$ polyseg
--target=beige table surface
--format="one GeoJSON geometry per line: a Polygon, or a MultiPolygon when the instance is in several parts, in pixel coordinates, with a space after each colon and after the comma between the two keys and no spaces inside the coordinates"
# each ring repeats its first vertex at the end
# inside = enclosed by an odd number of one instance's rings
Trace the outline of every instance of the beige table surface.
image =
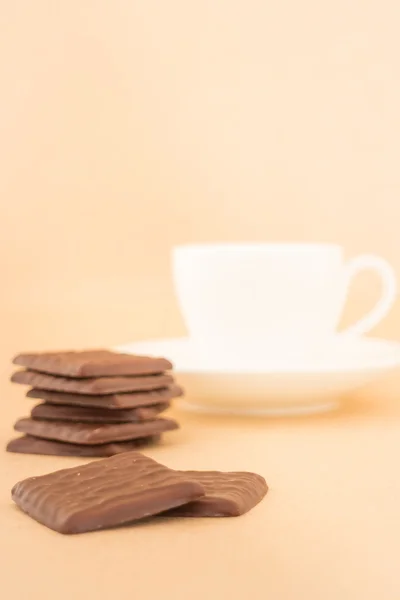
{"type": "MultiPolygon", "coordinates": [[[[188,415],[176,409],[172,413],[182,422],[182,430],[166,435],[164,444],[148,451],[149,455],[172,467],[195,469],[253,470],[266,477],[271,490],[262,503],[247,515],[237,519],[183,520],[158,522],[72,537],[57,534],[36,523],[18,510],[10,500],[10,489],[15,482],[23,478],[86,462],[75,458],[31,456],[1,453],[0,524],[1,598],[13,600],[32,599],[84,599],[173,598],[177,600],[208,598],[295,600],[299,598],[311,600],[367,599],[394,600],[400,599],[400,478],[398,474],[400,454],[400,373],[389,377],[348,401],[346,410],[318,417],[295,419],[259,419],[211,418],[188,415]]],[[[12,424],[17,417],[28,413],[31,402],[24,398],[24,387],[8,384],[10,355],[22,348],[54,348],[56,339],[47,316],[6,321],[1,356],[1,384],[2,397],[0,431],[2,447],[12,435],[12,424]]],[[[66,345],[72,324],[67,322],[60,337],[66,345]]],[[[100,342],[91,334],[90,341],[100,342]]]]}

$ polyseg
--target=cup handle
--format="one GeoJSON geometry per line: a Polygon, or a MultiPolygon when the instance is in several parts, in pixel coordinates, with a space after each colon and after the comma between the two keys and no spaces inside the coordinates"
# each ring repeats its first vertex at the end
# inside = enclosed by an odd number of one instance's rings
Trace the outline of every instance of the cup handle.
{"type": "Polygon", "coordinates": [[[376,325],[383,319],[392,307],[397,296],[397,280],[395,272],[391,265],[387,261],[380,257],[375,255],[361,255],[351,260],[347,266],[349,283],[360,272],[364,270],[374,270],[379,274],[383,285],[383,289],[381,297],[373,309],[364,317],[342,332],[346,335],[361,335],[372,329],[376,325]]]}

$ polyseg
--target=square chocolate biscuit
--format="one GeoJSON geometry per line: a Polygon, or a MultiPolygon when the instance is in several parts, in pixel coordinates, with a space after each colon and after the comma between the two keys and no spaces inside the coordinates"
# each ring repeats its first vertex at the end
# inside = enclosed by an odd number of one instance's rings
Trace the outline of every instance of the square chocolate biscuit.
{"type": "Polygon", "coordinates": [[[105,444],[95,445],[74,444],[38,438],[28,435],[13,439],[9,442],[6,448],[7,451],[13,453],[81,457],[107,457],[126,452],[150,446],[159,442],[161,436],[159,435],[122,442],[113,442],[105,444]]]}
{"type": "Polygon", "coordinates": [[[164,358],[157,358],[118,353],[107,350],[88,350],[84,351],[71,351],[36,353],[25,353],[17,355],[13,360],[14,364],[25,367],[32,370],[55,375],[78,378],[114,376],[148,375],[161,373],[172,368],[171,362],[164,358]]]}
{"type": "Polygon", "coordinates": [[[59,421],[39,420],[27,418],[22,418],[17,421],[14,426],[14,430],[36,437],[69,443],[94,445],[114,442],[131,440],[159,434],[163,432],[173,430],[179,427],[177,422],[171,419],[166,419],[160,418],[150,421],[145,421],[138,423],[98,424],[84,423],[79,423],[67,421],[59,421]]]}
{"type": "Polygon", "coordinates": [[[167,516],[200,517],[233,517],[242,515],[249,511],[262,500],[268,491],[268,487],[264,478],[257,474],[249,472],[191,471],[185,471],[185,475],[197,481],[205,488],[205,495],[201,498],[169,512],[167,516]]]}
{"type": "Polygon", "coordinates": [[[129,452],[80,466],[58,471],[42,476],[28,478],[16,484],[12,490],[12,498],[21,509],[37,521],[56,531],[66,534],[79,533],[121,525],[151,516],[196,499],[204,494],[203,487],[183,474],[176,472],[137,452],[129,452]]]}
{"type": "Polygon", "coordinates": [[[34,407],[31,412],[31,418],[40,420],[65,421],[107,424],[130,422],[140,422],[156,419],[159,414],[169,408],[169,403],[156,404],[152,406],[147,406],[129,409],[113,410],[105,408],[59,405],[47,403],[43,403],[34,407]]]}
{"type": "Polygon", "coordinates": [[[85,378],[83,379],[68,377],[64,377],[45,374],[29,370],[22,370],[14,373],[11,378],[12,382],[28,385],[37,388],[48,390],[78,394],[101,395],[125,392],[141,391],[159,389],[167,386],[173,383],[173,378],[169,375],[162,374],[142,376],[85,378]]]}
{"type": "Polygon", "coordinates": [[[138,407],[149,406],[166,402],[183,394],[183,389],[176,385],[172,385],[160,389],[127,393],[120,393],[101,395],[74,393],[67,393],[33,388],[27,392],[27,397],[32,398],[41,399],[50,404],[89,407],[105,408],[114,410],[127,409],[138,407]]]}

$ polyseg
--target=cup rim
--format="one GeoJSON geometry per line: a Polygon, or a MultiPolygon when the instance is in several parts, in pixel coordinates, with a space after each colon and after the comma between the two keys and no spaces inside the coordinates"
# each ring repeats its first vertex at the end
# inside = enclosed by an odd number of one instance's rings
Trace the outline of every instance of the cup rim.
{"type": "Polygon", "coordinates": [[[343,246],[334,243],[316,242],[288,242],[228,242],[184,244],[180,244],[173,247],[173,253],[190,252],[202,253],[213,252],[218,252],[220,253],[238,251],[252,252],[256,251],[269,252],[292,252],[294,251],[299,252],[328,251],[343,252],[343,246]]]}

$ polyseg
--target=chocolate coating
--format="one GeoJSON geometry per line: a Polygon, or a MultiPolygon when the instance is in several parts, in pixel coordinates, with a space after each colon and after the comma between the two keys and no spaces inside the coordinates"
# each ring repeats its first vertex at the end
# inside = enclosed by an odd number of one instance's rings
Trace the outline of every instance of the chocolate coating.
{"type": "Polygon", "coordinates": [[[156,375],[121,377],[106,377],[79,379],[70,378],[39,373],[35,371],[27,370],[22,370],[14,373],[11,378],[12,382],[28,385],[35,388],[80,394],[98,395],[158,389],[165,387],[173,383],[173,378],[169,375],[160,374],[156,375]]]}
{"type": "Polygon", "coordinates": [[[14,430],[36,437],[70,443],[81,444],[101,444],[120,441],[130,440],[159,434],[163,432],[173,430],[179,427],[177,422],[171,419],[167,419],[159,418],[152,421],[146,421],[138,423],[101,424],[79,423],[64,421],[54,421],[36,420],[28,418],[22,418],[17,421],[14,426],[14,430]]]}
{"type": "Polygon", "coordinates": [[[21,509],[37,521],[56,531],[66,534],[79,533],[121,525],[159,513],[201,497],[204,493],[202,486],[181,473],[176,472],[137,452],[128,452],[81,466],[54,472],[47,475],[26,479],[16,484],[12,490],[12,498],[21,509]]]}
{"type": "Polygon", "coordinates": [[[88,350],[84,351],[72,351],[37,353],[21,353],[14,358],[13,363],[32,370],[55,375],[78,378],[112,376],[123,376],[157,374],[172,368],[171,362],[164,358],[157,358],[118,353],[106,350],[88,350]]]}

